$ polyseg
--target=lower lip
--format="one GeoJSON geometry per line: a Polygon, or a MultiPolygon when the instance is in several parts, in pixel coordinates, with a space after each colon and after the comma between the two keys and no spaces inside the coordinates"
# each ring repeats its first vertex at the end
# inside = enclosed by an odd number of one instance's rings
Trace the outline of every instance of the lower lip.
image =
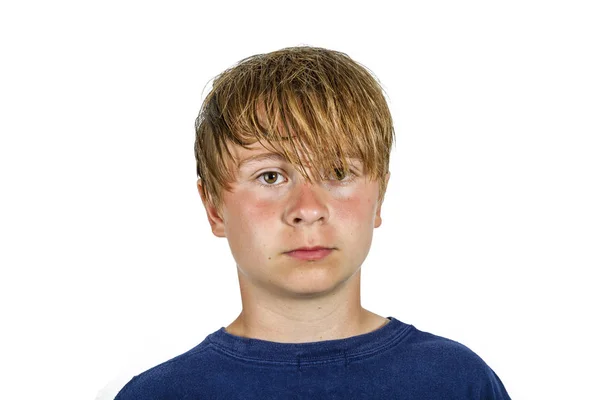
{"type": "Polygon", "coordinates": [[[334,249],[319,249],[315,250],[297,250],[285,253],[294,258],[302,260],[319,260],[324,258],[331,253],[334,249]]]}

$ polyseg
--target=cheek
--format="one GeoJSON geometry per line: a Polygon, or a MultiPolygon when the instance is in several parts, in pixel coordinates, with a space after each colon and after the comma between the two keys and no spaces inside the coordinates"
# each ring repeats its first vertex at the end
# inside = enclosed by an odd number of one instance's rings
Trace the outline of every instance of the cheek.
{"type": "Polygon", "coordinates": [[[338,231],[341,236],[340,241],[344,247],[344,252],[350,265],[357,268],[365,260],[371,247],[373,237],[375,208],[373,200],[359,194],[354,196],[349,197],[337,204],[337,210],[336,215],[338,231]]]}
{"type": "Polygon", "coordinates": [[[337,199],[334,207],[336,211],[336,218],[348,225],[354,227],[358,230],[365,229],[372,229],[375,215],[376,200],[375,196],[369,197],[359,191],[337,199]]]}
{"type": "Polygon", "coordinates": [[[266,240],[268,236],[273,234],[269,228],[272,224],[272,220],[276,217],[275,207],[272,201],[262,199],[250,192],[241,192],[236,196],[236,202],[229,201],[225,223],[226,233],[231,245],[241,251],[248,249],[256,250],[258,246],[267,246],[266,240]]]}

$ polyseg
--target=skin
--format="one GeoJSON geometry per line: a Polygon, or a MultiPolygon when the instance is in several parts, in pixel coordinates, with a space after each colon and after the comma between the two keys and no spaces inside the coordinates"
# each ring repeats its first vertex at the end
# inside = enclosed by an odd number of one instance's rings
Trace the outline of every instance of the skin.
{"type": "MultiPolygon", "coordinates": [[[[224,191],[221,207],[216,208],[202,198],[213,234],[227,239],[237,266],[242,302],[242,312],[225,330],[234,335],[278,342],[297,343],[345,338],[373,331],[389,321],[363,308],[360,301],[360,268],[370,249],[374,229],[381,225],[381,203],[379,199],[379,183],[364,176],[360,161],[352,159],[353,171],[345,177],[334,174],[327,180],[309,182],[290,164],[284,160],[271,157],[242,162],[253,157],[272,153],[257,143],[248,149],[231,144],[237,167],[242,160],[230,191],[224,191]],[[320,260],[298,260],[285,253],[298,248],[320,246],[334,249],[328,256],[320,260]]],[[[202,197],[201,181],[197,183],[202,197]]]]}

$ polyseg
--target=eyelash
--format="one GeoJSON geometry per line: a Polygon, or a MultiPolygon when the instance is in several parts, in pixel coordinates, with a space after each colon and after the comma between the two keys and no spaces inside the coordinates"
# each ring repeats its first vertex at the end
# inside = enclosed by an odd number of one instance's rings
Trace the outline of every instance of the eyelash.
{"type": "Polygon", "coordinates": [[[267,187],[272,188],[281,185],[281,183],[276,184],[276,183],[271,184],[265,183],[262,182],[262,178],[267,174],[271,173],[275,173],[281,177],[283,177],[283,173],[276,171],[264,171],[266,172],[262,172],[257,176],[256,180],[258,184],[264,187],[267,187]]]}
{"type": "MultiPolygon", "coordinates": [[[[270,184],[262,182],[262,178],[267,174],[274,173],[284,178],[284,174],[280,172],[272,170],[269,170],[259,173],[255,180],[257,181],[259,185],[264,187],[273,188],[280,186],[284,182],[278,183],[274,183],[270,184]]],[[[357,176],[352,169],[350,169],[345,171],[345,175],[343,180],[333,179],[328,180],[333,181],[337,184],[342,185],[346,185],[355,180],[357,176]]],[[[335,175],[335,172],[331,173],[335,175]]]]}

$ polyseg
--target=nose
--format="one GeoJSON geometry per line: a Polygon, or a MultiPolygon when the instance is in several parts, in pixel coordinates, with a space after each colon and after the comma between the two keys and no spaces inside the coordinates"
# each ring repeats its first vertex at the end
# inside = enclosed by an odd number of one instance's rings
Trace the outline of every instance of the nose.
{"type": "Polygon", "coordinates": [[[311,225],[315,223],[325,223],[329,218],[329,211],[325,199],[326,193],[323,193],[323,189],[317,185],[307,182],[301,182],[292,192],[290,201],[286,210],[285,219],[288,224],[294,226],[311,225]]]}

